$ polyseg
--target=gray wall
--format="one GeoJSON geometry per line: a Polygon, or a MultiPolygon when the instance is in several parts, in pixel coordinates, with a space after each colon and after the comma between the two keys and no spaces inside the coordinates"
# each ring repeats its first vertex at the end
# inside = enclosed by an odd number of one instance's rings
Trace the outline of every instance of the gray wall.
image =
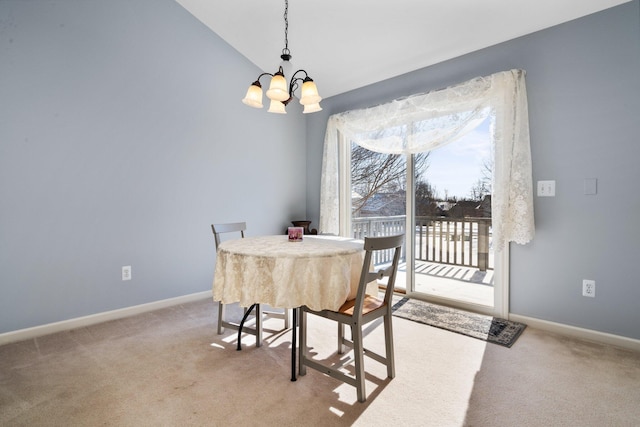
{"type": "Polygon", "coordinates": [[[210,223],[247,220],[250,234],[280,233],[291,219],[305,219],[305,124],[301,114],[275,115],[245,107],[239,100],[260,71],[172,0],[4,1],[0,1],[0,333],[212,289],[215,253],[210,223]],[[131,265],[133,281],[120,281],[122,265],[131,265]]]}
{"type": "Polygon", "coordinates": [[[534,180],[556,180],[557,198],[535,198],[536,234],[534,241],[526,246],[511,245],[510,308],[512,313],[632,338],[640,339],[640,274],[636,264],[640,253],[640,195],[636,186],[640,180],[640,13],[639,0],[452,60],[323,101],[324,111],[308,118],[308,182],[307,209],[310,219],[317,223],[319,215],[320,173],[324,132],[329,115],[347,110],[379,104],[401,96],[437,89],[479,76],[513,68],[526,69],[527,75],[534,180]],[[583,278],[596,280],[596,299],[581,297],[583,278]],[[583,181],[587,178],[598,178],[598,195],[583,195],[583,181]]]}

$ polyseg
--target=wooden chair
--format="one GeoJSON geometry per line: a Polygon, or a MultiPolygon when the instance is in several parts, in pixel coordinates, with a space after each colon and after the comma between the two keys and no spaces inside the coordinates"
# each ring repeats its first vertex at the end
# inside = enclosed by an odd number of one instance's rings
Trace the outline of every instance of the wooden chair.
{"type": "Polygon", "coordinates": [[[305,306],[300,308],[300,337],[299,370],[301,376],[306,374],[307,366],[356,387],[358,400],[363,403],[366,399],[365,387],[364,354],[387,366],[388,378],[394,378],[395,374],[394,353],[392,323],[392,303],[391,299],[394,291],[395,279],[404,239],[403,235],[385,237],[365,238],[364,244],[365,256],[356,298],[345,302],[338,311],[325,310],[321,311],[314,311],[305,306]],[[355,362],[355,375],[351,376],[340,370],[343,365],[335,365],[329,366],[312,359],[309,355],[307,345],[306,317],[308,313],[323,317],[338,322],[338,353],[343,353],[346,346],[353,350],[355,362]],[[363,347],[363,326],[380,317],[384,318],[385,346],[385,356],[381,355],[363,347]],[[390,266],[376,271],[371,271],[373,252],[394,249],[393,260],[390,266]],[[366,295],[367,284],[375,280],[379,280],[388,276],[387,286],[383,299],[376,296],[366,295]],[[344,325],[350,326],[352,340],[344,337],[344,325]]]}
{"type": "MultiPolygon", "coordinates": [[[[255,328],[244,326],[243,331],[256,336],[256,346],[259,347],[262,345],[262,325],[263,315],[267,315],[284,319],[285,329],[289,329],[289,310],[284,308],[284,312],[279,312],[264,310],[260,304],[255,304],[255,328]]],[[[211,225],[217,250],[221,242],[221,234],[232,233],[238,233],[241,238],[245,238],[246,222],[239,222],[237,223],[223,223],[211,225]]],[[[227,327],[232,329],[239,330],[239,324],[227,321],[225,315],[225,304],[219,301],[218,320],[217,333],[220,335],[224,333],[224,328],[227,327]]]]}

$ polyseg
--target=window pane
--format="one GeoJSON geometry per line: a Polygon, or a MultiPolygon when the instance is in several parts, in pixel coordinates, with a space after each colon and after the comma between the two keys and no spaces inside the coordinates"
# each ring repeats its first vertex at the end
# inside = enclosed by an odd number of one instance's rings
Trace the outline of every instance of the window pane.
{"type": "Polygon", "coordinates": [[[404,229],[406,210],[406,158],[402,155],[394,155],[378,153],[368,150],[355,144],[351,144],[351,198],[352,228],[354,237],[361,239],[367,236],[372,237],[403,233],[404,229]]]}
{"type": "Polygon", "coordinates": [[[415,262],[415,291],[436,297],[493,307],[494,302],[493,281],[493,252],[491,248],[491,186],[493,166],[489,130],[489,119],[475,130],[459,140],[432,151],[428,163],[416,168],[415,201],[415,218],[416,230],[414,254],[415,262]]]}

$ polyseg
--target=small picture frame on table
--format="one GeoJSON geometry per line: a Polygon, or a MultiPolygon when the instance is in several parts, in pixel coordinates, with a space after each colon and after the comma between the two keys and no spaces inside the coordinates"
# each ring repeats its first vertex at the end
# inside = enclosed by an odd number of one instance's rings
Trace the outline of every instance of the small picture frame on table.
{"type": "Polygon", "coordinates": [[[304,228],[302,227],[288,227],[288,238],[290,242],[299,242],[303,241],[304,228]]]}

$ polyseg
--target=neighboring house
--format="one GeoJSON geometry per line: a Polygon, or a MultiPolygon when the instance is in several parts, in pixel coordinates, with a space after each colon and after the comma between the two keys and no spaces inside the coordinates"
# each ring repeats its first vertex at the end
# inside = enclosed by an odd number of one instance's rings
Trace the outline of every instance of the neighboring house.
{"type": "MultiPolygon", "coordinates": [[[[491,217],[491,196],[486,196],[481,202],[468,200],[454,201],[430,200],[425,200],[417,201],[418,208],[418,212],[417,216],[442,216],[452,218],[470,218],[491,217]]],[[[405,192],[401,191],[392,193],[376,193],[370,197],[356,215],[358,217],[371,217],[405,215],[405,192]]],[[[363,197],[354,193],[352,196],[352,205],[358,205],[363,197]]]]}
{"type": "Polygon", "coordinates": [[[360,211],[358,216],[363,217],[391,216],[404,215],[406,211],[405,192],[401,191],[400,192],[388,193],[376,193],[367,199],[360,211]]]}
{"type": "Polygon", "coordinates": [[[445,215],[452,218],[491,218],[491,196],[485,196],[481,202],[467,200],[457,201],[447,210],[445,215]]]}

